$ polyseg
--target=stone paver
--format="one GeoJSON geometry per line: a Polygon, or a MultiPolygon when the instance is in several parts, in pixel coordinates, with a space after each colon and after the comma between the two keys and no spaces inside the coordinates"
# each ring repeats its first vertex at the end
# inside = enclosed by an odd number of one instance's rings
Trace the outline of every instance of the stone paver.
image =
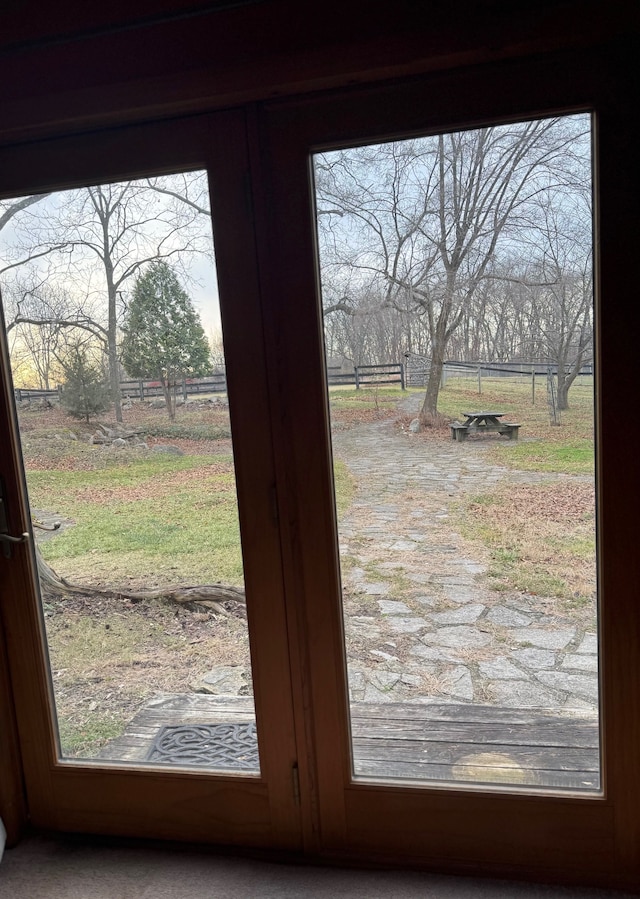
{"type": "Polygon", "coordinates": [[[489,679],[522,679],[525,675],[523,671],[504,657],[499,657],[492,660],[479,663],[479,670],[482,675],[489,679]]]}
{"type": "MultiPolygon", "coordinates": [[[[486,493],[504,484],[538,484],[568,477],[508,470],[489,462],[482,442],[420,441],[396,431],[392,421],[384,420],[333,434],[335,456],[345,462],[357,483],[356,499],[340,523],[340,553],[357,563],[343,573],[348,658],[351,639],[368,654],[368,664],[349,657],[349,686],[352,700],[379,702],[414,702],[445,701],[491,703],[508,707],[597,713],[597,641],[594,625],[585,632],[568,616],[550,617],[545,599],[525,594],[494,593],[482,579],[487,569],[487,558],[474,558],[451,522],[450,505],[462,495],[486,493]],[[398,575],[404,584],[400,599],[391,582],[398,575]],[[351,596],[357,605],[354,615],[350,610],[351,596]]],[[[415,396],[406,402],[408,408],[417,401],[415,396]]]]}
{"type": "Polygon", "coordinates": [[[469,670],[464,666],[459,666],[447,672],[443,675],[440,681],[439,688],[444,694],[467,700],[473,700],[474,696],[473,684],[469,670]]]}
{"type": "Polygon", "coordinates": [[[487,616],[488,620],[495,624],[510,627],[521,627],[530,624],[533,619],[529,616],[525,615],[520,612],[500,606],[496,606],[490,610],[487,616]]]}
{"type": "Polygon", "coordinates": [[[404,602],[389,600],[378,600],[378,604],[381,614],[388,615],[411,614],[411,609],[404,602]]]}
{"type": "Polygon", "coordinates": [[[520,628],[513,631],[513,638],[517,641],[523,643],[529,643],[537,647],[546,649],[557,650],[565,648],[575,636],[575,629],[560,628],[545,630],[533,627],[520,628]]]}
{"type": "Polygon", "coordinates": [[[479,604],[470,604],[451,611],[436,613],[431,613],[430,620],[439,625],[467,624],[475,622],[486,608],[486,606],[479,604]]]}
{"type": "Polygon", "coordinates": [[[427,621],[423,618],[419,617],[395,616],[388,616],[387,623],[392,630],[397,633],[416,633],[425,629],[428,625],[427,621]]]}

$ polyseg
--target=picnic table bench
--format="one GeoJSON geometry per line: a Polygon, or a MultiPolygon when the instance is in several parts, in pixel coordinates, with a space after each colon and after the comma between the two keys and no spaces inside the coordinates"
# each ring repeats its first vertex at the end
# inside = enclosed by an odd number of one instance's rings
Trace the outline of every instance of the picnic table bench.
{"type": "Polygon", "coordinates": [[[496,432],[511,439],[518,439],[519,424],[500,421],[504,417],[504,413],[492,411],[483,411],[479,412],[464,412],[465,422],[455,422],[451,424],[451,438],[458,441],[464,441],[469,434],[492,432],[496,432]]]}

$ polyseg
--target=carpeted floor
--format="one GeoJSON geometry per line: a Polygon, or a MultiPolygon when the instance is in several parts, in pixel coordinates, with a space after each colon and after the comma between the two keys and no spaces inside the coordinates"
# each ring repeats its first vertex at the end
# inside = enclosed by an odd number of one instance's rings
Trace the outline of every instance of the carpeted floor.
{"type": "Polygon", "coordinates": [[[606,899],[622,899],[632,894],[596,889],[575,889],[433,875],[413,872],[348,870],[279,864],[252,859],[222,856],[198,850],[170,846],[160,848],[91,844],[83,840],[31,837],[12,850],[7,850],[0,865],[0,898],[5,899],[255,899],[338,899],[343,896],[352,899],[606,899]]]}

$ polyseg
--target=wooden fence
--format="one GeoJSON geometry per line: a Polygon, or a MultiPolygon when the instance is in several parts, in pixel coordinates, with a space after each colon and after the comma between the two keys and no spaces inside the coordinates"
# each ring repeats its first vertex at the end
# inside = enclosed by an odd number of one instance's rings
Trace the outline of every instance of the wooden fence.
{"type": "MultiPolygon", "coordinates": [[[[225,393],[227,389],[225,373],[216,373],[203,378],[191,379],[184,379],[179,382],[177,390],[186,401],[188,396],[201,394],[216,393],[225,393]]],[[[120,386],[123,397],[134,399],[143,399],[163,396],[162,386],[159,381],[143,380],[128,380],[121,382],[120,386]]]]}
{"type": "Polygon", "coordinates": [[[15,399],[17,403],[27,402],[28,403],[46,400],[50,402],[58,400],[60,395],[59,389],[30,389],[16,388],[14,391],[15,399]]]}
{"type": "MultiPolygon", "coordinates": [[[[218,393],[225,393],[227,389],[225,373],[216,373],[204,378],[192,379],[184,379],[178,383],[178,392],[186,400],[188,396],[201,394],[218,393]]],[[[162,388],[159,381],[145,380],[126,380],[120,382],[120,388],[123,398],[144,399],[163,396],[162,388]]],[[[60,396],[60,389],[47,390],[43,389],[31,389],[15,388],[15,398],[17,403],[28,403],[46,400],[50,402],[58,401],[60,396]]]]}
{"type": "Polygon", "coordinates": [[[351,372],[343,372],[339,366],[330,366],[326,369],[329,386],[353,386],[357,389],[382,385],[400,385],[401,389],[405,390],[405,370],[403,363],[368,365],[355,366],[351,372]]]}

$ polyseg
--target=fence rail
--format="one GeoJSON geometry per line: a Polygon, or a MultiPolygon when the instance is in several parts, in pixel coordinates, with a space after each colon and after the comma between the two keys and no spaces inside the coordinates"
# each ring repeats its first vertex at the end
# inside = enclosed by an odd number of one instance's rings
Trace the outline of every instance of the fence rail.
{"type": "Polygon", "coordinates": [[[14,391],[16,402],[20,403],[25,402],[29,403],[33,401],[57,399],[59,398],[59,389],[30,389],[16,388],[14,391]]]}
{"type": "Polygon", "coordinates": [[[341,368],[336,366],[328,366],[327,371],[327,377],[329,385],[352,385],[357,389],[382,385],[400,385],[401,389],[405,390],[405,368],[403,363],[394,363],[392,364],[366,365],[355,366],[352,372],[343,372],[341,368]]]}
{"type": "MultiPolygon", "coordinates": [[[[184,379],[178,382],[177,390],[186,400],[187,396],[212,393],[225,393],[227,389],[225,373],[216,373],[204,378],[194,379],[184,379]]],[[[160,381],[146,380],[127,380],[120,383],[121,394],[123,398],[144,399],[163,396],[162,387],[160,381]]],[[[17,403],[41,401],[46,400],[58,400],[60,396],[60,388],[47,390],[43,389],[32,389],[16,388],[14,392],[17,403]]]]}
{"type": "MultiPolygon", "coordinates": [[[[192,379],[184,379],[178,382],[177,390],[186,400],[187,396],[208,393],[223,393],[227,391],[226,377],[225,373],[216,373],[204,378],[192,379]]],[[[163,396],[162,384],[156,380],[128,380],[120,382],[120,387],[123,397],[142,399],[163,396]]]]}

